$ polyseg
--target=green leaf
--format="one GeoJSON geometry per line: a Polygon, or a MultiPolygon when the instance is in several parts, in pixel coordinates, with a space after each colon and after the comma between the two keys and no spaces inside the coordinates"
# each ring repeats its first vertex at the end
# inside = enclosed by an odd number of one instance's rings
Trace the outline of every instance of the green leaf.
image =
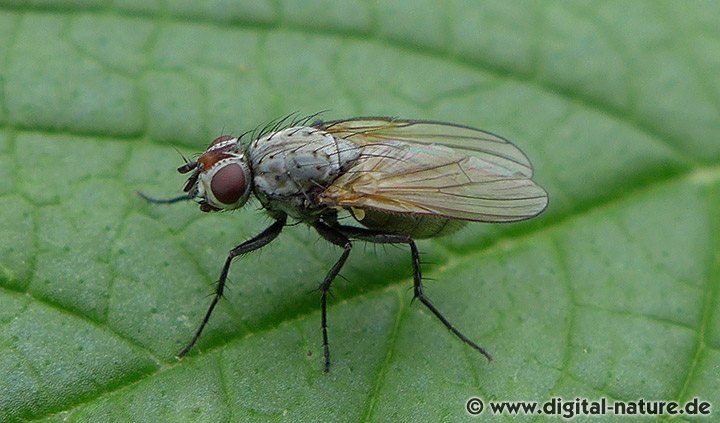
{"type": "Polygon", "coordinates": [[[468,418],[464,403],[472,396],[486,400],[483,418],[492,419],[487,401],[548,400],[553,397],[622,400],[706,400],[720,408],[720,52],[720,8],[716,2],[517,2],[353,0],[168,2],[0,1],[0,345],[0,421],[453,421],[468,418]],[[193,352],[182,362],[174,358],[200,322],[227,251],[271,222],[255,204],[235,213],[203,214],[193,204],[149,205],[134,194],[139,190],[158,197],[177,196],[185,179],[174,170],[186,156],[199,152],[218,134],[243,132],[290,112],[310,113],[327,109],[326,119],[376,114],[442,120],[488,129],[514,140],[534,161],[537,181],[550,192],[550,207],[541,217],[518,225],[473,224],[451,237],[420,242],[428,295],[453,324],[495,356],[491,363],[462,343],[412,297],[408,249],[358,244],[333,288],[329,312],[332,372],[323,374],[318,284],[341,252],[303,225],[289,226],[271,246],[235,261],[227,293],[193,352]]]}

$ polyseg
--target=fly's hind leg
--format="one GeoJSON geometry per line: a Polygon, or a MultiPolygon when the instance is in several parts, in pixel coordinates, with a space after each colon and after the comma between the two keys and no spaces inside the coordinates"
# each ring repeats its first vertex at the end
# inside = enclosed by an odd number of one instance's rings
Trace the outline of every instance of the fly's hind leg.
{"type": "Polygon", "coordinates": [[[324,371],[329,373],[330,365],[330,355],[327,328],[327,296],[332,282],[338,274],[345,263],[349,255],[352,248],[352,243],[346,236],[334,227],[318,221],[311,224],[323,238],[332,243],[343,248],[343,252],[326,276],[319,288],[321,292],[321,323],[323,342],[324,364],[324,371]]]}
{"type": "Polygon", "coordinates": [[[403,243],[409,245],[411,254],[413,272],[414,292],[414,298],[417,299],[431,311],[447,328],[461,340],[484,356],[488,361],[493,360],[491,356],[486,350],[479,346],[462,333],[451,323],[444,316],[435,306],[426,295],[423,291],[420,257],[414,240],[407,235],[389,234],[351,226],[338,225],[337,228],[341,233],[350,238],[357,239],[374,243],[387,244],[398,244],[403,243]]]}

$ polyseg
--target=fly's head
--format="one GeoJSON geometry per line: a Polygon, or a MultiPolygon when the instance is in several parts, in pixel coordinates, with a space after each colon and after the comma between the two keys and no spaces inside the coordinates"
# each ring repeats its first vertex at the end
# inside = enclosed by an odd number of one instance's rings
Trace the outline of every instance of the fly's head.
{"type": "Polygon", "coordinates": [[[179,172],[183,174],[193,171],[182,190],[199,202],[201,211],[207,212],[237,209],[245,204],[251,192],[251,172],[239,138],[226,135],[214,139],[206,151],[195,161],[186,163],[178,168],[179,172]]]}

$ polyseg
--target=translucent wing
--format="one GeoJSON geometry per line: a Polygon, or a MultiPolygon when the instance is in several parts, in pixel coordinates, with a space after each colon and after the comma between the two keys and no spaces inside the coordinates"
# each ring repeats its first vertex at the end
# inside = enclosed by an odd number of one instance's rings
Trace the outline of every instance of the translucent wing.
{"type": "Polygon", "coordinates": [[[526,156],[510,142],[491,133],[467,127],[439,122],[400,120],[385,118],[358,118],[347,120],[318,123],[314,126],[359,145],[362,152],[360,158],[324,191],[320,199],[322,203],[331,206],[373,209],[393,213],[424,214],[471,221],[504,222],[523,220],[539,214],[547,206],[547,193],[531,180],[532,167],[526,156]]]}

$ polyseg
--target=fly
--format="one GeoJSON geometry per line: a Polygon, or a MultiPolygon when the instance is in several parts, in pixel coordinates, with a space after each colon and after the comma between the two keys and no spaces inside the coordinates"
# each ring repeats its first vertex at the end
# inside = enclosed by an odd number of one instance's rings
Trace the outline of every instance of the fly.
{"type": "Polygon", "coordinates": [[[327,295],[332,283],[347,260],[355,240],[381,244],[408,244],[411,255],[415,299],[423,304],[458,338],[491,361],[490,354],[467,337],[448,321],[424,293],[419,255],[415,240],[448,234],[458,229],[466,222],[515,222],[535,217],[547,207],[548,194],[532,180],[533,169],[526,155],[508,140],[486,131],[443,122],[375,117],[310,122],[315,115],[285,124],[282,120],[243,141],[244,136],[221,135],[194,161],[187,160],[177,171],[190,174],[183,190],[186,195],[165,200],[142,197],[153,203],[172,203],[184,200],[195,200],[204,212],[240,209],[253,194],[275,222],[262,232],[232,249],[226,258],[210,304],[191,340],[177,356],[183,358],[196,343],[223,294],[230,266],[234,258],[261,248],[274,240],[290,219],[308,224],[325,240],[344,250],[320,284],[321,327],[325,372],[331,367],[327,325],[327,295]],[[340,211],[348,211],[359,225],[341,224],[337,218],[340,211]]]}

